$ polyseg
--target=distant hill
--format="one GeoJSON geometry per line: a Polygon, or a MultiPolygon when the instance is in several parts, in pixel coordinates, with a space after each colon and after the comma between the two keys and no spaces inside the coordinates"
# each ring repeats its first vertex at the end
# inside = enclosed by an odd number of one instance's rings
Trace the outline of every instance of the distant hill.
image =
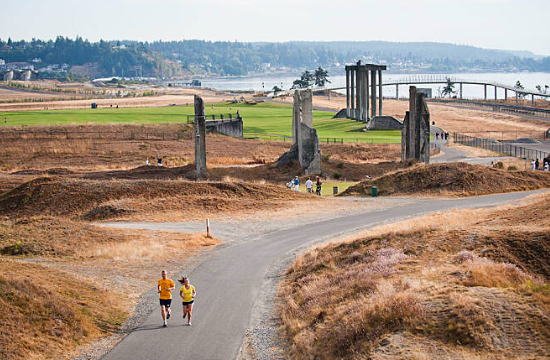
{"type": "Polygon", "coordinates": [[[0,58],[8,62],[32,62],[36,68],[58,73],[64,71],[82,76],[143,76],[164,77],[221,75],[230,76],[246,75],[251,73],[284,72],[295,72],[322,67],[329,70],[331,74],[343,72],[343,64],[359,61],[386,64],[391,72],[438,72],[537,71],[550,72],[550,57],[541,57],[527,51],[516,51],[485,49],[471,46],[431,42],[396,42],[376,41],[354,42],[347,41],[317,42],[297,41],[280,43],[262,42],[216,42],[200,40],[141,42],[127,40],[91,43],[78,37],[74,40],[60,36],[54,41],[33,40],[29,42],[23,41],[0,41],[0,58]]]}

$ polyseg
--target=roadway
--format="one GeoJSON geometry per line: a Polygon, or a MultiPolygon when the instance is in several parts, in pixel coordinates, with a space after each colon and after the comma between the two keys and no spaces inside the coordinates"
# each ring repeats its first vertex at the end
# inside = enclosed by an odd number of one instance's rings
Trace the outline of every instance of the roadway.
{"type": "MultiPolygon", "coordinates": [[[[280,231],[276,231],[220,248],[202,259],[201,263],[189,274],[192,284],[196,287],[198,292],[193,313],[193,327],[188,327],[182,319],[182,308],[174,291],[173,313],[167,328],[163,328],[159,310],[152,312],[147,319],[104,356],[104,360],[141,359],[145,360],[156,359],[191,359],[195,360],[236,359],[250,321],[254,303],[258,296],[263,282],[271,266],[291,251],[313,241],[355,229],[364,229],[382,222],[395,221],[437,211],[444,211],[456,208],[472,208],[497,205],[522,199],[535,192],[524,192],[458,199],[411,199],[407,204],[395,204],[382,210],[373,210],[303,225],[280,231]]],[[[146,223],[117,223],[110,226],[178,230],[178,224],[146,223]]],[[[181,231],[186,231],[188,224],[181,224],[181,231]]],[[[213,223],[213,236],[225,234],[216,234],[216,225],[213,223]]],[[[236,222],[231,225],[238,228],[240,223],[236,222]]]]}

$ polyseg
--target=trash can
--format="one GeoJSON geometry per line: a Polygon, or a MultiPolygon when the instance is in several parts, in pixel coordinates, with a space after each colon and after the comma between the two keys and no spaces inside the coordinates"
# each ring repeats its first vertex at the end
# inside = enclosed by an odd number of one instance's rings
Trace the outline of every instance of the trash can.
{"type": "Polygon", "coordinates": [[[373,197],[377,197],[378,195],[378,188],[376,186],[372,186],[371,189],[371,193],[373,197]]]}
{"type": "Polygon", "coordinates": [[[334,195],[338,194],[339,190],[338,186],[333,186],[333,193],[334,195]]]}

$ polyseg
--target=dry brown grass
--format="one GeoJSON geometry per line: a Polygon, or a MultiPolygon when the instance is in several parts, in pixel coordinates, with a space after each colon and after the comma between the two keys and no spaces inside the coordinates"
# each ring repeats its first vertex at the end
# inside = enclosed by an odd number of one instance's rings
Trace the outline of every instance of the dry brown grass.
{"type": "Polygon", "coordinates": [[[550,352],[550,295],[548,262],[550,226],[547,219],[549,194],[537,196],[519,205],[508,205],[495,209],[462,210],[433,215],[384,226],[335,244],[320,246],[300,256],[289,270],[280,290],[285,336],[289,343],[291,357],[295,359],[329,359],[454,358],[458,359],[541,358],[550,352]],[[515,231],[514,223],[525,216],[530,216],[531,232],[515,231]],[[381,252],[387,254],[385,261],[372,260],[381,252]]]}
{"type": "Polygon", "coordinates": [[[117,329],[127,315],[117,298],[94,285],[70,274],[34,264],[26,264],[22,262],[0,258],[0,324],[0,358],[5,359],[27,359],[64,358],[73,353],[75,347],[112,332],[117,329]]]}
{"type": "Polygon", "coordinates": [[[342,195],[363,196],[369,194],[371,186],[377,186],[380,195],[400,195],[407,194],[461,196],[483,195],[488,194],[540,189],[550,187],[550,173],[546,172],[524,171],[509,171],[478,165],[472,165],[464,163],[427,164],[419,164],[413,167],[384,175],[372,181],[364,181],[347,189],[342,195]]]}

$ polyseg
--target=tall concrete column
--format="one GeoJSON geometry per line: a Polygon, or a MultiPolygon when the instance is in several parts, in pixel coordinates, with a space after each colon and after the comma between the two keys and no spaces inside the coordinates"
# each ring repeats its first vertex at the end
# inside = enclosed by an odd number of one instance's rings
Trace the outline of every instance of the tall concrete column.
{"type": "Polygon", "coordinates": [[[463,83],[458,84],[460,85],[459,96],[461,100],[463,97],[463,83]]]}
{"type": "Polygon", "coordinates": [[[367,120],[371,119],[369,111],[370,111],[370,98],[373,94],[370,94],[370,79],[369,72],[367,69],[365,72],[365,88],[366,92],[365,107],[365,120],[367,120]]]}
{"type": "Polygon", "coordinates": [[[355,118],[357,121],[361,121],[361,117],[363,109],[362,96],[362,71],[358,68],[356,75],[356,113],[355,118]]]}
{"type": "Polygon", "coordinates": [[[371,93],[372,91],[371,100],[371,107],[372,105],[371,112],[371,118],[375,117],[377,115],[376,108],[376,70],[371,70],[371,93]]]}
{"type": "Polygon", "coordinates": [[[532,99],[531,104],[534,105],[535,103],[534,98],[534,94],[530,95],[532,96],[532,99]]]}
{"type": "Polygon", "coordinates": [[[201,172],[206,173],[206,141],[205,137],[206,133],[205,116],[205,108],[203,100],[200,96],[194,95],[194,103],[195,117],[194,122],[195,144],[195,153],[196,175],[196,179],[199,180],[201,179],[201,172]]]}
{"type": "Polygon", "coordinates": [[[498,89],[496,85],[494,88],[495,98],[495,100],[499,100],[498,99],[497,89],[498,89]]]}
{"type": "Polygon", "coordinates": [[[378,115],[381,116],[383,115],[383,106],[382,108],[383,102],[383,89],[382,74],[382,70],[378,70],[379,80],[379,106],[378,115]]]}
{"type": "Polygon", "coordinates": [[[487,98],[487,86],[488,85],[484,84],[484,99],[486,102],[487,98]]]}
{"type": "Polygon", "coordinates": [[[346,111],[346,117],[349,118],[350,118],[350,70],[348,69],[346,69],[346,106],[347,104],[346,111]]]}
{"type": "Polygon", "coordinates": [[[363,74],[362,91],[363,106],[362,121],[365,122],[369,119],[368,113],[369,90],[368,87],[369,82],[368,77],[368,71],[362,71],[363,74]]]}
{"type": "Polygon", "coordinates": [[[504,98],[505,102],[507,102],[508,96],[508,89],[505,88],[504,91],[505,93],[504,98]]]}
{"type": "Polygon", "coordinates": [[[399,100],[399,84],[396,84],[396,100],[399,100]]]}
{"type": "Polygon", "coordinates": [[[355,82],[354,75],[355,72],[352,68],[350,71],[350,92],[351,90],[350,97],[351,102],[350,117],[351,119],[355,119],[355,82]]]}

